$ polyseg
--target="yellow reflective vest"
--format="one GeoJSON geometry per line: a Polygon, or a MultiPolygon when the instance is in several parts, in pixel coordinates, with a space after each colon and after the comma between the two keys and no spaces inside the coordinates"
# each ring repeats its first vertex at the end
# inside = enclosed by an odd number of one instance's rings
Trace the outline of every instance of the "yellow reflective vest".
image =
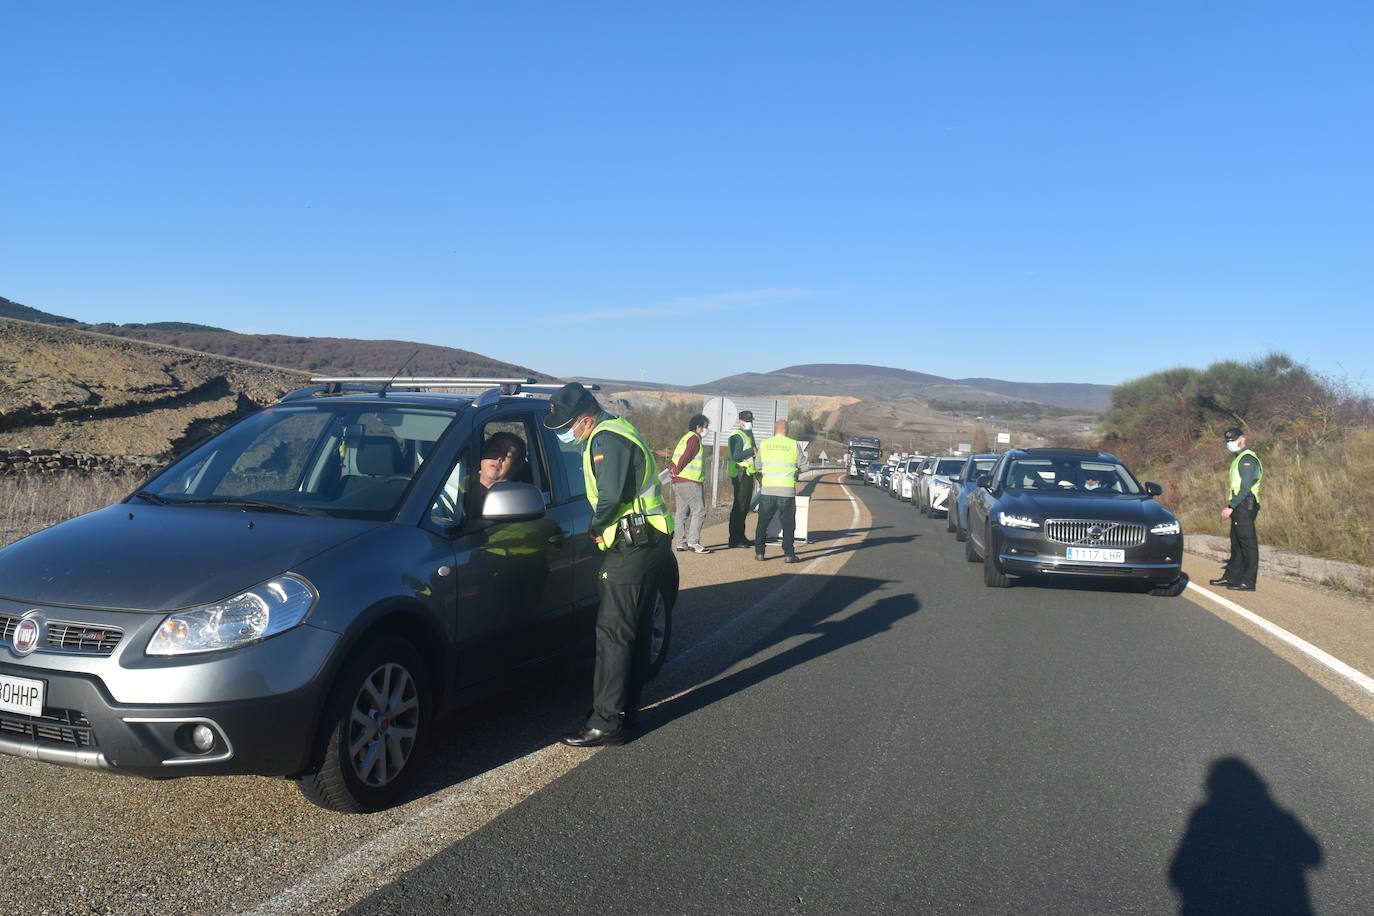
{"type": "Polygon", "coordinates": [[[679,441],[672,455],[672,462],[675,467],[685,452],[688,441],[694,437],[698,438],[698,451],[691,461],[686,464],[676,476],[700,483],[704,478],[705,461],[704,450],[696,431],[689,431],[679,441]]]}
{"type": "Polygon", "coordinates": [[[1263,475],[1263,467],[1257,454],[1248,447],[1237,453],[1231,464],[1229,472],[1228,501],[1238,495],[1242,485],[1239,467],[1242,458],[1248,455],[1254,457],[1257,465],[1256,476],[1251,491],[1257,504],[1260,502],[1260,485],[1263,475]]]}
{"type": "Polygon", "coordinates": [[[776,435],[762,441],[757,448],[762,474],[760,484],[762,493],[767,493],[769,488],[784,488],[794,493],[799,472],[798,461],[798,441],[784,435],[776,435]]]}
{"type": "Polygon", "coordinates": [[[635,512],[643,513],[652,527],[664,534],[673,533],[673,519],[667,514],[652,452],[634,427],[622,418],[613,417],[601,421],[593,429],[584,446],[582,462],[587,497],[594,509],[599,501],[599,493],[592,465],[591,442],[600,433],[609,432],[627,439],[643,452],[645,477],[637,494],[631,502],[621,504],[610,524],[600,533],[602,550],[610,549],[619,533],[619,520],[635,512]]]}
{"type": "MultiPolygon", "coordinates": [[[[741,467],[746,475],[753,475],[758,470],[756,445],[752,432],[741,428],[736,428],[731,431],[729,439],[733,440],[737,436],[742,438],[743,442],[740,451],[755,449],[755,453],[743,462],[737,462],[732,459],[727,461],[727,468],[728,476],[732,478],[739,476],[741,467]]],[[[733,454],[734,450],[732,446],[729,451],[733,454]]]]}

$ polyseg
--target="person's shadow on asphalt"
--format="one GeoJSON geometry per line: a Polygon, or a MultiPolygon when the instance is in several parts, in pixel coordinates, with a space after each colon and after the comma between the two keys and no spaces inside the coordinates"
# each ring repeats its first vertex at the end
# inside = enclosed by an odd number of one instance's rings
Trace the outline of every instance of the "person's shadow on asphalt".
{"type": "Polygon", "coordinates": [[[1185,916],[1211,916],[1215,914],[1312,914],[1305,870],[1320,867],[1324,858],[1321,844],[1294,815],[1278,806],[1270,796],[1267,784],[1246,762],[1232,756],[1214,761],[1207,778],[1207,799],[1193,811],[1185,835],[1176,851],[1169,870],[1170,883],[1180,897],[1179,913],[1185,916]]]}
{"type": "MultiPolygon", "coordinates": [[[[920,611],[920,603],[913,594],[901,594],[880,599],[866,608],[838,620],[816,620],[800,626],[783,627],[755,646],[754,652],[792,637],[813,634],[813,638],[727,676],[708,683],[640,714],[641,720],[635,732],[636,739],[678,718],[685,716],[762,682],[775,675],[842,648],[887,631],[899,620],[920,611]]],[[[842,606],[817,597],[808,602],[809,606],[819,608],[842,606]]],[[[869,580],[874,587],[880,582],[869,580]]]]}

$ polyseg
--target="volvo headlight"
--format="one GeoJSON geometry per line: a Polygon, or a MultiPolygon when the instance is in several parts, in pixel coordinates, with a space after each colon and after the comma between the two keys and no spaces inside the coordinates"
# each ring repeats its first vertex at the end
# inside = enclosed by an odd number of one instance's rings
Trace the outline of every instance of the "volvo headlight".
{"type": "Polygon", "coordinates": [[[1154,535],[1177,535],[1181,533],[1181,526],[1178,520],[1157,524],[1150,529],[1150,533],[1154,535]]]}
{"type": "Polygon", "coordinates": [[[166,618],[151,639],[146,650],[147,655],[167,656],[213,652],[240,647],[293,628],[302,622],[316,601],[316,593],[306,581],[291,575],[282,575],[222,601],[175,613],[166,618]]]}
{"type": "Polygon", "coordinates": [[[1006,527],[1025,529],[1036,529],[1040,527],[1040,523],[1030,517],[1014,515],[1004,512],[999,513],[999,524],[1006,527]]]}

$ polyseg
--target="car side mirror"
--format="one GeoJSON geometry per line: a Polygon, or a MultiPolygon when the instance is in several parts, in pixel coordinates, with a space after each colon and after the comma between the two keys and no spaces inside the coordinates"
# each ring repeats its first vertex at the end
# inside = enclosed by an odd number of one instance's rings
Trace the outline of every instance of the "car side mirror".
{"type": "Polygon", "coordinates": [[[934,470],[930,468],[922,469],[922,473],[926,475],[932,475],[934,470]]]}
{"type": "Polygon", "coordinates": [[[1147,494],[1152,497],[1157,497],[1163,494],[1163,488],[1160,484],[1152,482],[1146,482],[1144,486],[1147,494]]]}
{"type": "Polygon", "coordinates": [[[978,487],[991,490],[992,482],[992,477],[988,474],[983,474],[978,477],[975,482],[978,487]]]}
{"type": "Polygon", "coordinates": [[[482,518],[488,522],[505,522],[526,521],[544,517],[545,509],[542,494],[533,484],[513,481],[505,481],[494,484],[488,491],[482,505],[482,518]]]}

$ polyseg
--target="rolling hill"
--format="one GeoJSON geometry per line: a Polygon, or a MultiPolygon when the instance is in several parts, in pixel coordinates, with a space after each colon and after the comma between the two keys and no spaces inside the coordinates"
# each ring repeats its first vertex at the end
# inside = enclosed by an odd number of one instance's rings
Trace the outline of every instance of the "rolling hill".
{"type": "Polygon", "coordinates": [[[863,400],[886,401],[918,399],[972,404],[1027,401],[1100,413],[1110,405],[1111,386],[1083,383],[1028,383],[986,378],[951,379],[903,369],[857,364],[807,364],[788,367],[765,373],[745,373],[726,377],[692,388],[698,391],[730,395],[753,396],[822,395],[855,397],[863,400]]]}

